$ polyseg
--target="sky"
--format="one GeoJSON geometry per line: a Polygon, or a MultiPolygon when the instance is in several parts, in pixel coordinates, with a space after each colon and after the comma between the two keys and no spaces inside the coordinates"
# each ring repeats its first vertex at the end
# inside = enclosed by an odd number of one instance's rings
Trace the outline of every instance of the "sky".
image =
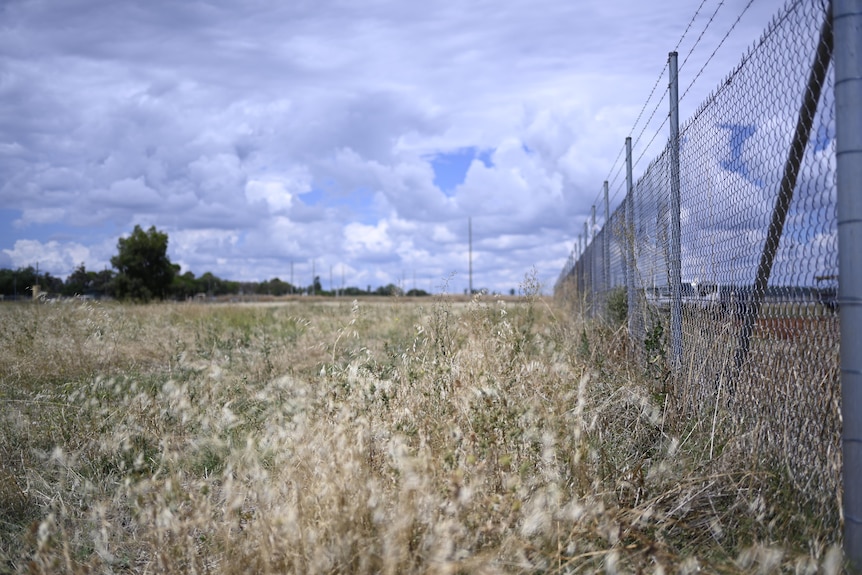
{"type": "Polygon", "coordinates": [[[166,0],[1,0],[0,5],[0,268],[29,267],[64,278],[82,264],[95,271],[109,267],[119,240],[138,225],[168,233],[170,260],[198,276],[208,271],[228,280],[261,281],[275,277],[305,286],[318,274],[324,287],[393,285],[460,294],[468,287],[471,221],[473,287],[506,294],[532,272],[550,292],[608,178],[614,182],[612,204],[622,201],[618,173],[625,136],[644,134],[634,151],[636,176],[667,142],[666,60],[678,45],[681,87],[697,79],[679,106],[683,122],[738,63],[784,3],[778,0],[495,0],[362,1],[166,0]]]}

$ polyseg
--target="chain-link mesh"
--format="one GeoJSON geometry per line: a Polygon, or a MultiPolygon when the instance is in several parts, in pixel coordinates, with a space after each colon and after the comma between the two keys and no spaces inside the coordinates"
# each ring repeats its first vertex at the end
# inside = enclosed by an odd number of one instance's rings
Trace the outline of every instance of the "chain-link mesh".
{"type": "Polygon", "coordinates": [[[671,349],[678,343],[682,361],[674,377],[675,395],[681,410],[694,415],[716,405],[727,411],[748,438],[753,456],[785,469],[801,492],[838,509],[835,499],[840,490],[840,433],[837,290],[838,267],[833,80],[823,42],[831,44],[826,5],[816,0],[798,0],[787,5],[737,67],[680,129],[679,147],[681,286],[682,342],[670,342],[672,297],[671,280],[671,143],[633,186],[633,227],[626,221],[626,200],[619,205],[581,254],[571,257],[558,282],[557,290],[568,290],[594,314],[609,317],[634,287],[634,309],[628,309],[629,336],[650,363],[664,357],[672,374],[671,349]],[[780,241],[770,250],[769,238],[780,241]]]}

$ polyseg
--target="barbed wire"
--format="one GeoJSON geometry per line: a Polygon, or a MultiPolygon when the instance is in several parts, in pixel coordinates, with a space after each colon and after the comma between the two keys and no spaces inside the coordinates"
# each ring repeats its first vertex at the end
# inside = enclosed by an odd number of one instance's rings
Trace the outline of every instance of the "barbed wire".
{"type": "MultiPolygon", "coordinates": [[[[620,163],[614,176],[612,180],[609,180],[609,189],[613,189],[624,167],[624,163],[620,163]]],[[[622,150],[625,151],[625,145],[623,145],[622,150]]]]}
{"type": "MultiPolygon", "coordinates": [[[[712,52],[682,93],[678,101],[681,102],[700,78],[719,50],[755,1],[749,0],[712,52]]],[[[619,196],[621,190],[626,192],[624,182],[617,184],[626,162],[620,162],[626,148],[623,143],[605,179],[609,182],[609,203],[613,204],[619,196]]],[[[681,71],[703,39],[707,31],[712,25],[719,11],[724,5],[724,0],[720,0],[718,4],[684,58],[679,70],[681,71]]],[[[654,98],[657,88],[668,69],[668,61],[666,61],[657,77],[632,126],[631,133],[637,128],[649,104],[654,98]]],[[[669,88],[669,84],[658,98],[649,115],[633,141],[632,148],[637,149],[645,133],[651,124],[669,88]]],[[[638,166],[669,120],[669,113],[654,132],[633,163],[633,168],[638,166]]],[[[687,25],[675,46],[674,53],[678,50],[707,1],[702,0],[687,25]]],[[[604,191],[602,187],[591,204],[598,207],[604,191]]],[[[764,35],[757,46],[766,41],[768,35],[764,35]]],[[[739,67],[744,65],[748,55],[745,56],[739,67]]],[[[739,70],[737,69],[731,74],[730,79],[739,70]]],[[[783,13],[785,18],[789,10],[783,13]]],[[[589,223],[589,215],[586,220],[589,223]]]]}
{"type": "Polygon", "coordinates": [[[633,168],[638,165],[643,157],[650,148],[652,144],[655,140],[658,135],[662,130],[667,123],[670,116],[665,116],[664,120],[655,132],[649,142],[643,148],[640,154],[637,159],[633,161],[633,168]]]}
{"type": "MultiPolygon", "coordinates": [[[[773,26],[767,29],[761,37],[743,56],[740,62],[737,66],[718,87],[712,95],[712,99],[716,97],[730,85],[735,77],[743,70],[750,59],[764,43],[766,43],[775,32],[794,11],[797,10],[803,0],[798,0],[788,5],[787,10],[783,11],[774,21],[773,26]]],[[[692,116],[689,121],[696,120],[699,116],[699,111],[692,116]]],[[[827,6],[821,5],[824,12],[827,10],[827,6]]]]}
{"type": "Polygon", "coordinates": [[[691,82],[680,97],[678,102],[682,102],[682,101],[700,77],[715,55],[741,20],[743,16],[753,4],[754,0],[750,0],[734,22],[703,65],[694,77],[691,82]]]}
{"type": "MultiPolygon", "coordinates": [[[[633,148],[637,147],[643,134],[646,130],[655,115],[663,100],[659,99],[654,107],[650,116],[646,123],[643,127],[641,131],[638,135],[633,142],[633,148]]],[[[668,93],[668,89],[665,89],[663,95],[668,93]]]]}
{"type": "MultiPolygon", "coordinates": [[[[823,130],[832,130],[838,121],[828,57],[820,51],[828,30],[828,5],[821,0],[790,0],[773,19],[760,38],[687,121],[678,160],[660,152],[634,183],[635,193],[614,209],[590,246],[579,244],[580,258],[569,260],[560,278],[561,294],[577,301],[583,313],[610,320],[624,295],[630,349],[648,368],[658,365],[663,375],[680,366],[685,370],[676,392],[684,413],[698,418],[704,405],[717,401],[716,389],[727,390],[721,404],[759,455],[741,464],[757,470],[765,459],[782,463],[797,497],[823,507],[836,525],[840,510],[831,503],[842,479],[834,458],[841,441],[839,359],[840,334],[835,153],[834,145],[817,150],[823,130]],[[789,137],[801,136],[788,119],[800,114],[799,93],[807,79],[809,101],[804,104],[809,119],[805,137],[806,153],[793,155],[801,179],[791,184],[782,225],[766,279],[760,282],[765,243],[772,232],[778,192],[785,184],[789,137]],[[681,178],[680,195],[675,203],[668,184],[675,175],[681,178]],[[665,336],[658,356],[654,342],[656,333],[665,336]]],[[[666,128],[667,117],[657,131],[645,126],[636,165],[666,128]]],[[[687,89],[687,93],[750,7],[752,0],[742,10],[687,89]]],[[[834,132],[824,136],[834,143],[834,132]]]]}
{"type": "Polygon", "coordinates": [[[605,179],[606,181],[610,181],[613,171],[623,154],[625,149],[625,145],[623,144],[620,149],[616,158],[612,164],[608,174],[605,179]]]}
{"type": "Polygon", "coordinates": [[[718,5],[710,18],[706,24],[695,42],[690,49],[679,68],[680,72],[682,70],[690,57],[708,29],[714,20],[718,12],[724,4],[724,1],[722,0],[718,5]]]}
{"type": "MultiPolygon", "coordinates": [[[[681,102],[685,95],[698,79],[717,52],[744,16],[755,0],[750,0],[737,17],[707,60],[692,80],[679,100],[681,102]]],[[[703,38],[706,32],[712,24],[719,11],[724,4],[723,0],[718,3],[718,4],[696,40],[688,52],[682,63],[679,67],[679,71],[681,71],[703,38]]],[[[666,116],[662,123],[650,139],[648,143],[643,148],[638,158],[634,161],[633,166],[638,165],[655,140],[659,133],[667,123],[668,119],[666,116]]],[[[658,101],[650,117],[639,134],[632,147],[637,147],[643,134],[651,121],[662,101],[658,101]]],[[[706,0],[704,0],[698,8],[698,13],[703,6],[706,0]]],[[[682,41],[677,44],[678,48],[682,41]]]]}
{"type": "MultiPolygon", "coordinates": [[[[664,74],[668,67],[668,63],[666,61],[653,86],[651,91],[643,105],[640,112],[633,125],[631,129],[632,133],[637,126],[642,116],[644,111],[654,95],[655,91],[664,75],[664,74]]],[[[647,126],[652,116],[652,114],[647,121],[647,126]]],[[[659,101],[661,101],[661,97],[659,97],[659,101]]]]}
{"type": "MultiPolygon", "coordinates": [[[[609,190],[613,189],[613,195],[609,197],[609,202],[613,201],[619,192],[619,188],[613,188],[623,168],[623,164],[617,165],[625,150],[625,144],[623,144],[611,166],[605,180],[609,182],[609,190]]],[[[666,60],[652,87],[648,96],[638,114],[630,132],[633,133],[644,113],[668,67],[668,63],[666,60]]],[[[677,52],[707,0],[702,0],[700,4],[686,26],[673,51],[677,52]]],[[[663,92],[638,136],[634,141],[633,147],[635,147],[654,116],[668,90],[667,87],[663,92]]],[[[715,12],[713,15],[689,53],[690,54],[715,16],[715,12]]],[[[593,205],[597,205],[603,193],[603,189],[594,197],[593,205]]],[[[655,134],[650,142],[656,138],[655,134]]]]}
{"type": "Polygon", "coordinates": [[[678,51],[679,47],[687,34],[691,26],[694,22],[698,15],[700,11],[706,2],[708,0],[702,0],[694,15],[693,15],[688,24],[680,39],[674,49],[675,52],[678,51]]]}

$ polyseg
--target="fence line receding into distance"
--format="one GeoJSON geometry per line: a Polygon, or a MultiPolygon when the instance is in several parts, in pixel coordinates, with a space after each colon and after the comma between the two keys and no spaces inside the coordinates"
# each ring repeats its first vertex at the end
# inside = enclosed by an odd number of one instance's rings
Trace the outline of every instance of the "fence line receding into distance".
{"type": "MultiPolygon", "coordinates": [[[[786,471],[797,493],[836,522],[845,521],[845,551],[862,566],[862,485],[859,431],[860,388],[854,369],[839,370],[839,314],[846,324],[858,294],[844,290],[839,305],[838,278],[855,264],[843,262],[839,271],[839,180],[845,195],[856,194],[846,205],[862,206],[862,170],[847,176],[836,158],[836,124],[850,121],[860,133],[859,2],[835,0],[835,14],[845,18],[833,41],[831,3],[818,0],[796,0],[787,4],[737,66],[680,128],[677,115],[678,95],[676,52],[669,56],[670,129],[666,146],[636,181],[632,176],[631,139],[626,142],[626,198],[612,211],[604,182],[604,223],[580,240],[555,285],[555,294],[575,300],[587,314],[606,318],[612,308],[626,307],[629,336],[638,357],[652,365],[665,365],[678,410],[695,415],[720,407],[744,437],[758,465],[769,464],[786,471]],[[845,429],[851,416],[853,435],[844,437],[845,466],[842,471],[842,378],[855,405],[844,405],[845,429]],[[856,108],[851,119],[836,118],[836,90],[848,78],[845,108],[856,108]],[[836,59],[846,58],[850,64],[832,66],[833,43],[836,59]]],[[[861,251],[861,232],[841,241],[845,251],[861,251]]],[[[844,353],[862,356],[858,341],[844,345],[844,353]]],[[[845,164],[858,165],[862,146],[847,151],[856,155],[845,164]]],[[[862,261],[856,256],[855,268],[862,271],[862,261]]],[[[848,227],[860,219],[848,216],[848,227]]]]}

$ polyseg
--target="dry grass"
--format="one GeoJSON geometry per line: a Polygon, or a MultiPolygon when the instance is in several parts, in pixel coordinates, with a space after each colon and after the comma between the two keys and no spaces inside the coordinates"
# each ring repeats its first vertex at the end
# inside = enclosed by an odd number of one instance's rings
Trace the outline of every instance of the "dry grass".
{"type": "MultiPolygon", "coordinates": [[[[711,419],[674,421],[660,386],[626,359],[624,333],[582,322],[532,294],[517,303],[482,298],[469,302],[289,303],[271,306],[0,305],[0,518],[0,572],[389,573],[658,573],[839,572],[838,525],[825,526],[787,502],[794,496],[777,472],[736,466],[733,438],[714,430],[711,419]],[[783,530],[801,523],[813,528],[783,530]]],[[[524,291],[537,293],[529,279],[524,291]]]]}

